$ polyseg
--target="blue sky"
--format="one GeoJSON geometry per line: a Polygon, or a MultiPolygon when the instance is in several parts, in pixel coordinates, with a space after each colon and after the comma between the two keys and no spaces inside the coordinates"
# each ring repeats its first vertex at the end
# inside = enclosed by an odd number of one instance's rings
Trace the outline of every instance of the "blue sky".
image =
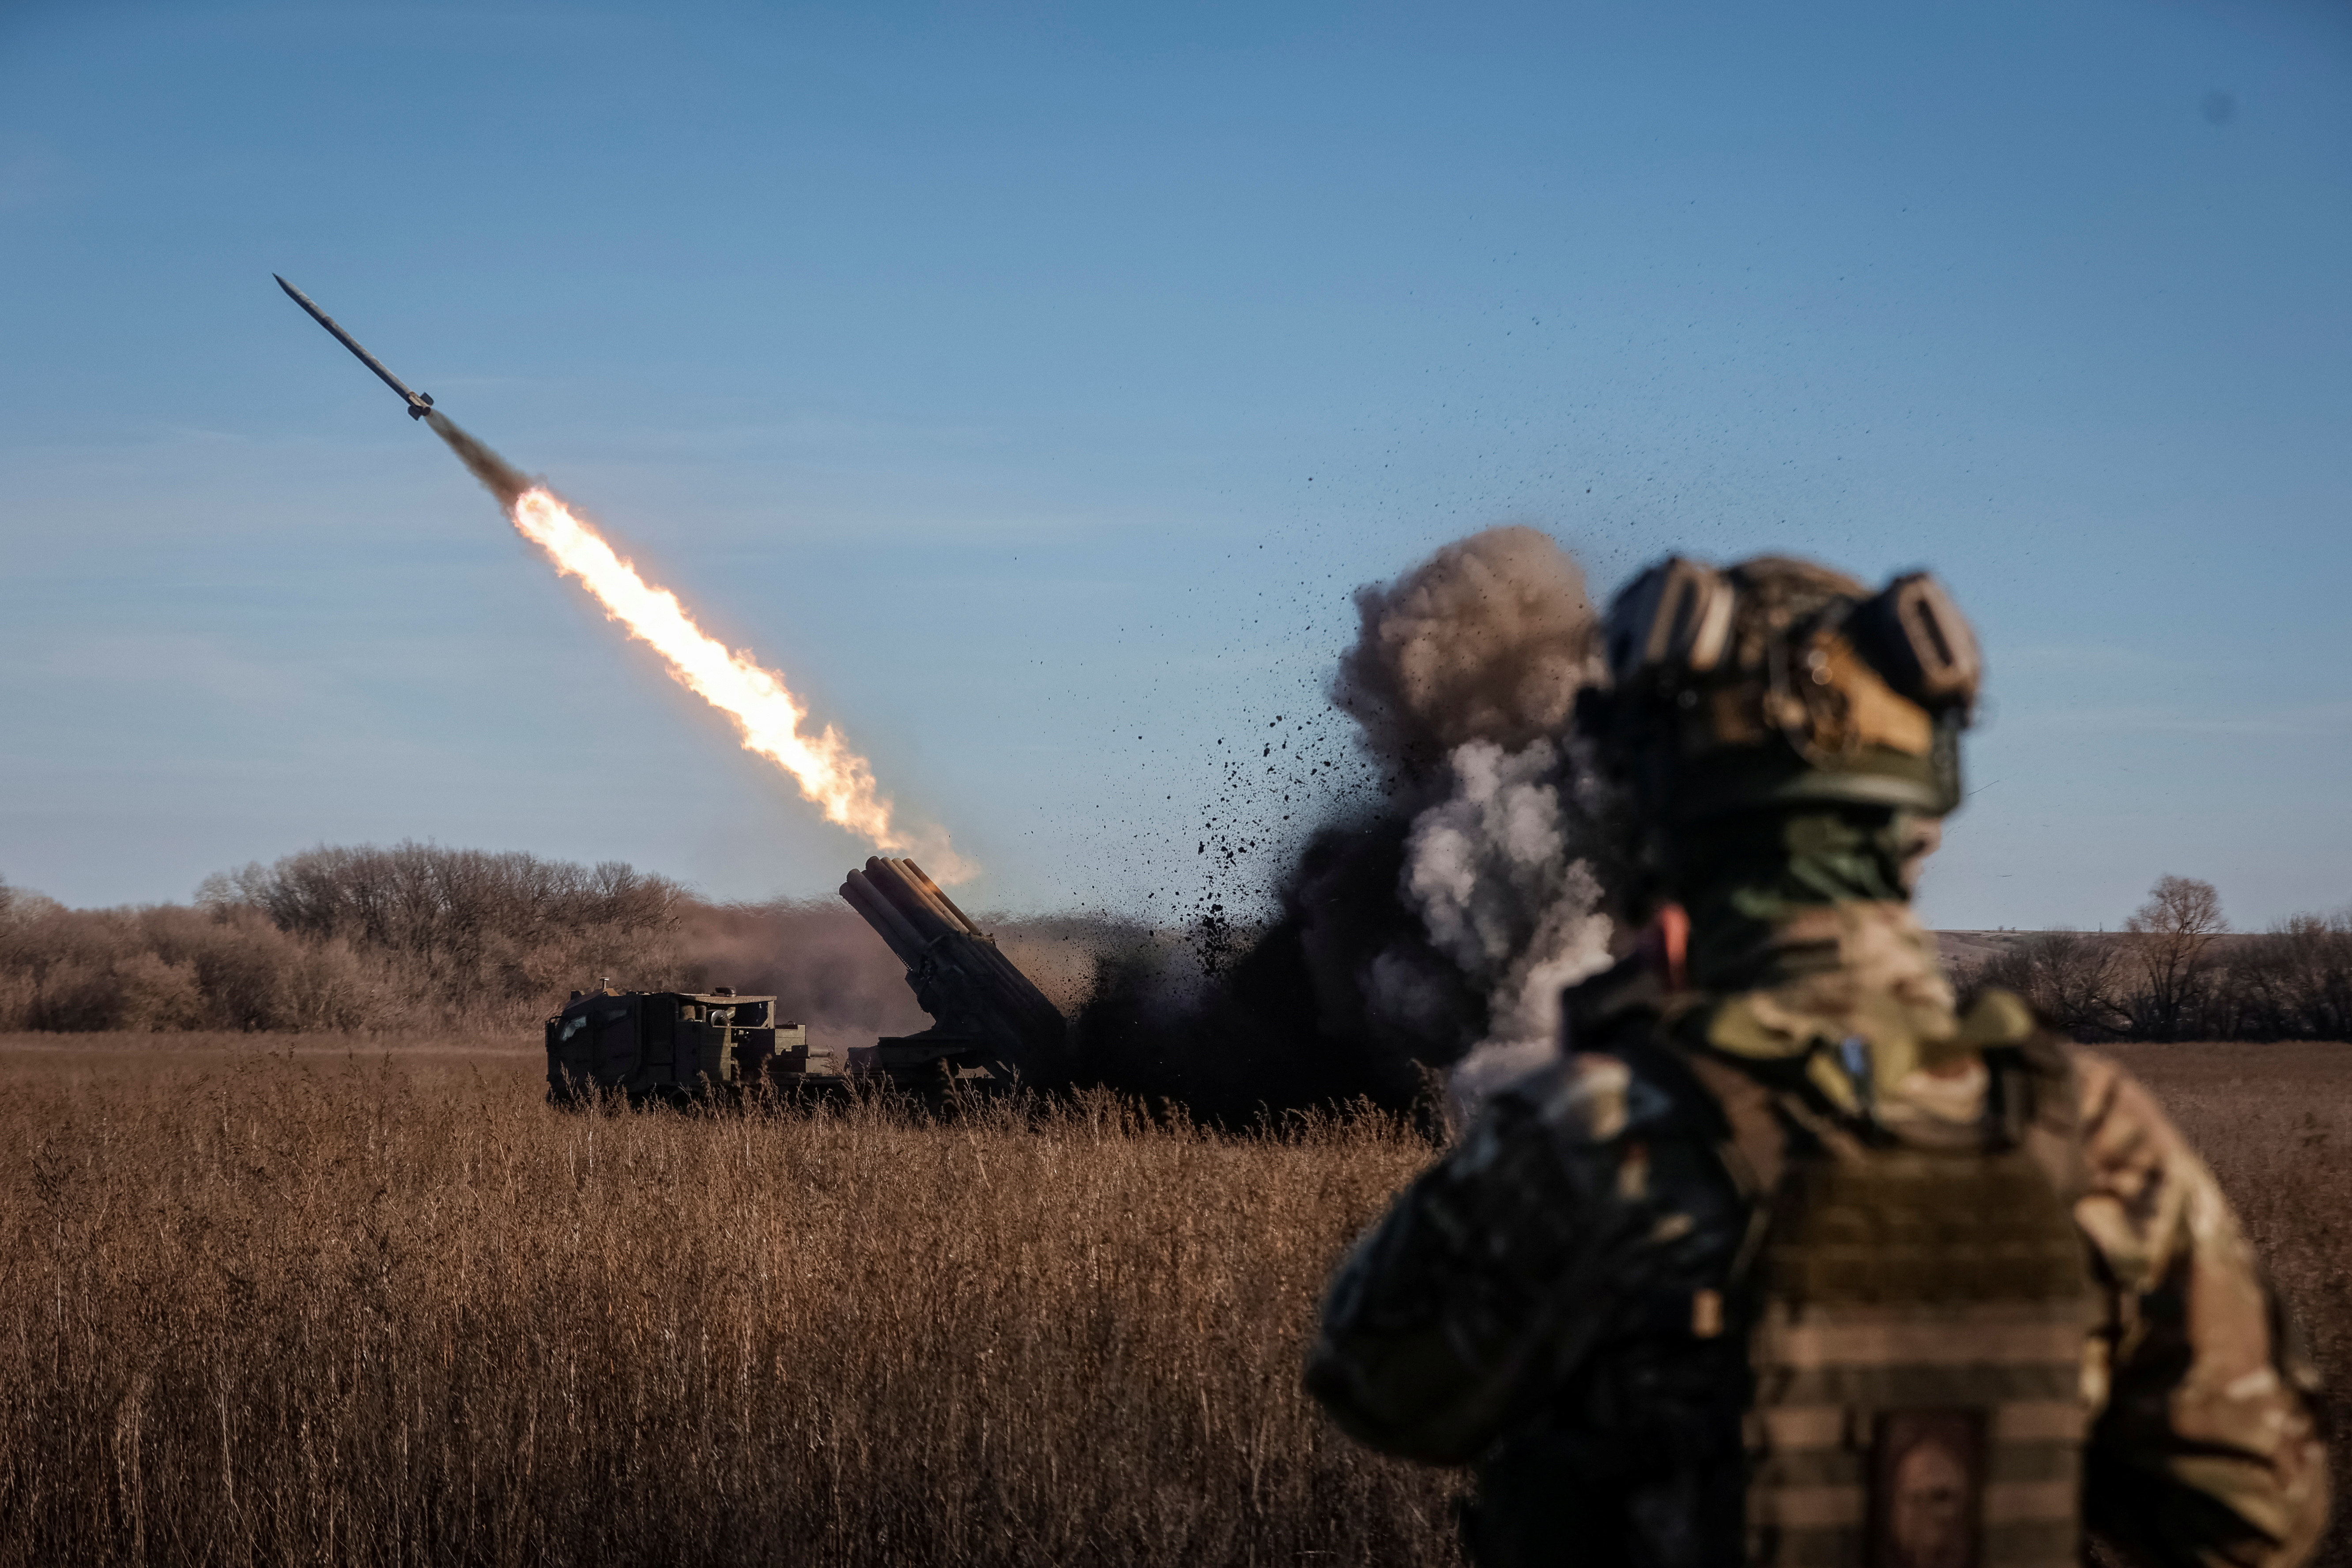
{"type": "Polygon", "coordinates": [[[1351,620],[1346,593],[1478,526],[1534,521],[1572,548],[1603,592],[1664,552],[1814,553],[1868,575],[1931,563],[1980,625],[1995,698],[1926,909],[1946,926],[2115,924],[2159,873],[2209,877],[2241,925],[2352,901],[2352,671],[2344,654],[2352,490],[2352,12],[2316,4],[1077,7],[73,5],[13,0],[0,21],[0,875],[80,905],[184,898],[204,873],[313,844],[417,837],[661,868],[720,897],[825,894],[861,856],[530,554],[436,442],[274,289],[282,271],[462,423],[576,501],[725,637],[782,669],[866,752],[904,810],[943,823],[988,871],[968,904],[1139,906],[1183,888],[1220,783],[1218,742],[1307,712],[1351,620]]]}

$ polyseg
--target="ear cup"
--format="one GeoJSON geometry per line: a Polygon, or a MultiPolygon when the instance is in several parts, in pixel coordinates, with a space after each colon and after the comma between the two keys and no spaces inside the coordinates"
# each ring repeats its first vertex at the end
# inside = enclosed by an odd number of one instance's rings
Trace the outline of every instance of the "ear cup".
{"type": "Polygon", "coordinates": [[[1982,678],[1981,656],[1971,627],[1939,582],[1925,572],[1899,576],[1879,594],[1857,606],[1849,623],[1866,654],[1897,691],[1930,710],[1972,710],[1982,678]]]}
{"type": "Polygon", "coordinates": [[[1705,674],[1714,669],[1721,659],[1732,621],[1735,595],[1729,581],[1712,568],[1684,557],[1672,557],[1646,570],[1617,597],[1611,608],[1605,631],[1606,652],[1612,679],[1620,686],[1705,674]]]}

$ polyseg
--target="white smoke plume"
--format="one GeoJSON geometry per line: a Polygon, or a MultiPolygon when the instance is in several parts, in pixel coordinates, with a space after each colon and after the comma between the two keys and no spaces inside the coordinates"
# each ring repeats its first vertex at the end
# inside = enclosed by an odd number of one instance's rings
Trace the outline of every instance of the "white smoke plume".
{"type": "Polygon", "coordinates": [[[1448,798],[1419,813],[1410,831],[1401,893],[1419,912],[1431,942],[1480,987],[1488,1001],[1487,1032],[1449,1074],[1449,1108],[1458,1120],[1496,1087],[1551,1058],[1559,1037],[1561,990],[1608,966],[1614,925],[1602,910],[1603,889],[1591,860],[1576,854],[1593,819],[1578,803],[1574,765],[1555,742],[1540,739],[1514,752],[1487,741],[1464,743],[1448,759],[1454,787],[1448,798]]]}
{"type": "MultiPolygon", "coordinates": [[[[1412,816],[1398,894],[1419,916],[1428,941],[1486,998],[1486,1031],[1450,1073],[1449,1096],[1458,1116],[1495,1086],[1547,1059],[1558,1047],[1560,989],[1607,965],[1612,928],[1590,853],[1600,784],[1563,746],[1576,691],[1599,678],[1599,626],[1578,564],[1549,536],[1528,527],[1497,527],[1451,543],[1392,583],[1358,589],[1359,640],[1340,659],[1332,699],[1360,723],[1368,748],[1435,798],[1412,816]]],[[[1417,1016],[1443,994],[1402,949],[1376,957],[1364,979],[1374,1005],[1393,1016],[1417,1016]]]]}

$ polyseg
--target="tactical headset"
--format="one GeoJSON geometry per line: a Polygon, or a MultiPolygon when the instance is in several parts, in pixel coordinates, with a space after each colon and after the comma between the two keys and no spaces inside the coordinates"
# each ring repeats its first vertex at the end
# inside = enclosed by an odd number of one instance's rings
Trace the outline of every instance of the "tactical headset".
{"type": "Polygon", "coordinates": [[[1646,810],[1666,824],[1749,807],[1805,801],[1850,801],[1943,815],[1960,801],[1958,733],[1970,722],[1982,671],[1974,633],[1941,585],[1926,572],[1900,575],[1874,595],[1859,582],[1806,562],[1765,556],[1722,570],[1675,556],[1645,570],[1610,605],[1603,643],[1612,689],[1580,702],[1579,725],[1612,752],[1646,810]]]}

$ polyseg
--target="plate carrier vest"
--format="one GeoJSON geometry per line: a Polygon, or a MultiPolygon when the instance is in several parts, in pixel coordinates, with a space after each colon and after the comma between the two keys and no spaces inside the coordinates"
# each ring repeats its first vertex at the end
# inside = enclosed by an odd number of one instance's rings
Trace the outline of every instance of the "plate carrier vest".
{"type": "Polygon", "coordinates": [[[2064,1089],[2022,1065],[2016,1051],[1988,1051],[1992,1104],[1983,1148],[1874,1147],[1839,1131],[1788,1159],[1769,1198],[1769,1230],[1747,1288],[1754,1399],[1748,1416],[1748,1561],[1771,1568],[2069,1568],[2080,1561],[2082,1461],[2090,1409],[2084,1395],[2084,1355],[2096,1305],[2084,1245],[2058,1184],[2042,1161],[2000,1131],[2002,1099],[2064,1089]]]}

